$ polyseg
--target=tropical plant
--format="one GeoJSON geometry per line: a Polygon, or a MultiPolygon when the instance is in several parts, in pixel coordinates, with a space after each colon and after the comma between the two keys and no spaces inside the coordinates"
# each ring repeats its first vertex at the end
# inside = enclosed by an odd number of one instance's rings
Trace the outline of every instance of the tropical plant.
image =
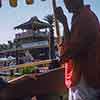
{"type": "Polygon", "coordinates": [[[25,74],[29,74],[35,72],[36,72],[37,68],[36,66],[28,66],[28,67],[21,69],[19,73],[22,75],[25,74]]]}
{"type": "Polygon", "coordinates": [[[55,59],[56,55],[55,57],[55,47],[54,43],[55,45],[54,41],[55,43],[54,38],[54,31],[53,26],[54,28],[53,23],[54,25],[54,19],[53,15],[48,15],[46,16],[45,16],[44,20],[48,22],[47,23],[51,26],[49,29],[50,33],[49,31],[50,34],[48,34],[49,36],[49,47],[50,45],[49,50],[49,55],[50,59],[55,59]]]}
{"type": "Polygon", "coordinates": [[[52,26],[54,22],[54,18],[52,14],[51,16],[50,14],[46,16],[45,16],[44,20],[48,22],[48,24],[50,24],[52,26]]]}

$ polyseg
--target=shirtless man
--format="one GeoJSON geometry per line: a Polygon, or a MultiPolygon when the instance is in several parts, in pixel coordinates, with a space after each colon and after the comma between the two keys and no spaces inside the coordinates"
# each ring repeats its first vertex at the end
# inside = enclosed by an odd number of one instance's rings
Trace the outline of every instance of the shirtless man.
{"type": "Polygon", "coordinates": [[[68,11],[74,15],[72,17],[71,30],[69,30],[67,22],[67,19],[60,6],[56,10],[56,15],[57,19],[61,22],[64,28],[64,49],[63,53],[61,57],[63,64],[66,60],[67,59],[72,59],[75,64],[72,67],[73,73],[75,73],[73,76],[72,81],[71,79],[72,83],[70,89],[72,95],[70,95],[69,100],[98,100],[100,99],[99,94],[100,96],[100,52],[99,54],[100,48],[100,25],[98,19],[94,13],[91,10],[89,5],[84,5],[84,1],[82,0],[64,0],[64,3],[68,11]],[[79,77],[80,75],[80,79],[79,77]]]}

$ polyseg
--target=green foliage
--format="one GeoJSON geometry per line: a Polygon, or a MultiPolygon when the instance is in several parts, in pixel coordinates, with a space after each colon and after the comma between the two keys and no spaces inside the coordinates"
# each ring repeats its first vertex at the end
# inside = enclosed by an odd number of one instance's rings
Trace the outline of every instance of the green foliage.
{"type": "Polygon", "coordinates": [[[20,70],[21,75],[25,74],[29,74],[36,71],[37,69],[37,67],[35,66],[31,66],[24,68],[20,70]]]}
{"type": "Polygon", "coordinates": [[[48,22],[51,26],[53,25],[54,21],[53,15],[48,14],[50,15],[45,16],[44,20],[48,22]]]}

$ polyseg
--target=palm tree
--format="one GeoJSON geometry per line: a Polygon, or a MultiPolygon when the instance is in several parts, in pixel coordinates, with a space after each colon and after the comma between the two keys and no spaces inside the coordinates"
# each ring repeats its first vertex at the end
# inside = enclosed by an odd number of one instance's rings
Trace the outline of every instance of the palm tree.
{"type": "Polygon", "coordinates": [[[53,15],[48,14],[50,15],[45,16],[44,20],[46,21],[51,25],[53,25],[54,19],[53,15]]]}
{"type": "MultiPolygon", "coordinates": [[[[55,41],[54,36],[54,30],[53,29],[54,25],[53,27],[54,22],[54,18],[53,15],[48,15],[46,16],[45,16],[44,20],[48,22],[47,23],[51,26],[49,29],[50,33],[49,31],[49,53],[50,59],[55,59],[56,58],[55,51],[55,44],[54,39],[55,41]]],[[[54,66],[52,64],[53,67],[51,68],[54,68],[54,66]]]]}

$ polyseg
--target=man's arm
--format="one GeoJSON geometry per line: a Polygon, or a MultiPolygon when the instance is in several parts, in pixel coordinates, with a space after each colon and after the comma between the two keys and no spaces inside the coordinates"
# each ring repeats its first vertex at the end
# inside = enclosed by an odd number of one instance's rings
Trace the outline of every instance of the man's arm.
{"type": "Polygon", "coordinates": [[[56,17],[63,26],[64,30],[64,36],[65,40],[68,39],[69,39],[69,32],[70,34],[69,29],[67,21],[67,17],[65,16],[61,7],[57,7],[56,10],[56,15],[55,13],[56,17]]]}

